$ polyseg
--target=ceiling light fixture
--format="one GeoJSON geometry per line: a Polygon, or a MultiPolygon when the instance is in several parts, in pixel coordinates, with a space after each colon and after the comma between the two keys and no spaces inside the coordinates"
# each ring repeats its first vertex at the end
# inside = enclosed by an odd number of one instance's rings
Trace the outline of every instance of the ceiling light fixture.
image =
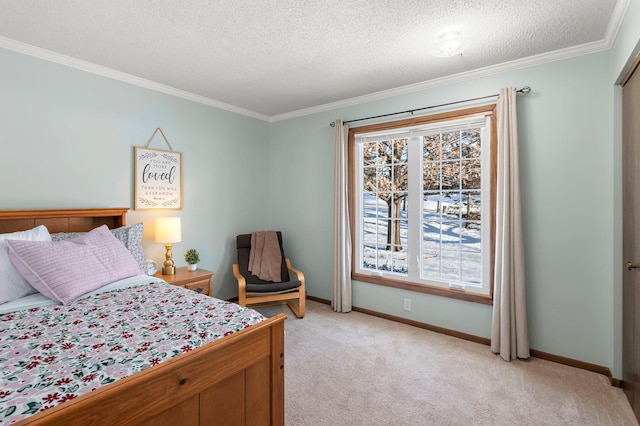
{"type": "Polygon", "coordinates": [[[462,38],[458,32],[448,32],[441,35],[439,42],[427,48],[428,53],[436,57],[444,57],[461,56],[463,51],[469,47],[470,43],[466,39],[462,38]]]}

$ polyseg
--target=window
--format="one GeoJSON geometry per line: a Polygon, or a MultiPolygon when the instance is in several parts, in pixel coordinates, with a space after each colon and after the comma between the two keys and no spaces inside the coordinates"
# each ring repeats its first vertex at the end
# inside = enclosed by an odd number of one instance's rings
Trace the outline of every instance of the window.
{"type": "Polygon", "coordinates": [[[435,115],[350,129],[351,207],[353,226],[353,279],[491,304],[492,229],[495,179],[493,154],[495,142],[494,105],[435,115]]]}

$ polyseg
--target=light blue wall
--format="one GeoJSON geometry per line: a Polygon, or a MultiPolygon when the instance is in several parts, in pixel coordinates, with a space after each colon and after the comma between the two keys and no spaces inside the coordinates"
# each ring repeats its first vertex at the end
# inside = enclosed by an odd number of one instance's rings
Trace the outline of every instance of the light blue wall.
{"type": "MultiPolygon", "coordinates": [[[[529,321],[532,348],[609,367],[613,366],[612,309],[613,242],[612,237],[612,198],[611,84],[609,80],[609,53],[605,52],[547,64],[329,112],[273,123],[271,129],[272,190],[272,224],[287,233],[287,241],[295,250],[289,252],[306,275],[310,295],[331,299],[332,214],[334,131],[328,124],[334,118],[351,119],[420,107],[497,93],[501,87],[530,85],[534,90],[530,95],[518,97],[521,177],[522,184],[529,321]]],[[[353,305],[483,337],[490,337],[491,307],[359,282],[354,282],[353,305]],[[412,298],[412,312],[403,311],[403,298],[412,298]]]]}
{"type": "MultiPolygon", "coordinates": [[[[156,127],[161,127],[176,150],[183,153],[183,209],[179,211],[130,211],[129,222],[145,222],[145,249],[149,257],[162,261],[164,247],[152,241],[154,219],[161,215],[179,215],[183,221],[183,242],[175,245],[176,260],[182,265],[181,252],[195,246],[201,253],[202,267],[215,270],[214,295],[227,299],[236,295],[236,284],[231,275],[235,234],[253,229],[278,228],[286,234],[285,247],[295,266],[305,271],[309,295],[331,299],[334,129],[328,126],[334,118],[352,119],[497,93],[501,87],[530,85],[534,93],[519,97],[520,158],[526,244],[528,303],[531,344],[533,349],[609,367],[618,378],[621,370],[620,305],[619,239],[620,188],[619,184],[618,95],[613,85],[640,40],[640,7],[633,1],[615,45],[610,51],[579,57],[293,119],[268,123],[0,49],[0,175],[3,185],[0,195],[0,209],[132,206],[133,146],[144,145],[156,127]]],[[[357,282],[354,283],[354,305],[483,337],[490,336],[491,307],[357,282]],[[403,298],[412,298],[413,310],[409,313],[402,310],[403,298]]],[[[156,138],[153,146],[162,148],[162,139],[156,138]]]]}
{"type": "MultiPolygon", "coordinates": [[[[231,265],[235,260],[235,235],[248,230],[268,228],[269,202],[269,156],[268,123],[16,53],[0,48],[0,209],[96,207],[133,207],[133,147],[144,145],[157,127],[161,127],[175,151],[182,152],[183,174],[183,210],[131,211],[128,215],[128,223],[145,222],[144,246],[148,256],[160,262],[164,259],[164,246],[153,241],[155,218],[162,215],[176,215],[182,218],[182,242],[174,245],[174,258],[178,265],[184,265],[183,252],[192,246],[200,251],[203,268],[215,270],[214,294],[222,298],[237,296],[237,284],[231,275],[231,265]]],[[[158,134],[151,147],[168,149],[158,134]]]]}

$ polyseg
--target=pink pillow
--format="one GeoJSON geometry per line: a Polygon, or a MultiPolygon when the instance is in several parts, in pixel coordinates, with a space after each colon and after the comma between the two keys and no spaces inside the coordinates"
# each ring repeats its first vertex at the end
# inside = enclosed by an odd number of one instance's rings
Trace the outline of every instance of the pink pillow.
{"type": "Polygon", "coordinates": [[[53,242],[6,240],[11,261],[23,277],[37,290],[48,297],[66,304],[78,297],[115,281],[144,273],[126,247],[110,232],[107,226],[103,225],[79,237],[65,241],[53,242]]]}

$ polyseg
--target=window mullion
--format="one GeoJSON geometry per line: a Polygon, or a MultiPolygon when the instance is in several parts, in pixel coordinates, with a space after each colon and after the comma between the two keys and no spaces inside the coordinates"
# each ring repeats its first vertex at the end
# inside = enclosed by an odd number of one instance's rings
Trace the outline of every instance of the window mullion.
{"type": "MultiPolygon", "coordinates": [[[[458,168],[459,172],[458,177],[459,204],[458,227],[459,230],[462,230],[462,212],[464,205],[462,201],[464,200],[463,183],[463,167],[462,136],[462,131],[458,131],[459,149],[458,168]]],[[[459,267],[458,272],[458,280],[461,281],[462,279],[462,271],[463,265],[462,256],[462,240],[460,239],[457,244],[458,263],[459,267]]]]}
{"type": "Polygon", "coordinates": [[[407,243],[408,277],[416,280],[420,278],[420,263],[422,235],[422,190],[423,160],[421,137],[412,137],[408,139],[408,168],[409,172],[408,187],[408,228],[407,243]]]}
{"type": "Polygon", "coordinates": [[[491,176],[490,133],[491,123],[488,117],[485,126],[482,132],[482,142],[483,148],[481,156],[482,166],[481,188],[482,210],[481,214],[484,219],[482,221],[482,270],[481,275],[484,290],[488,293],[491,281],[490,275],[492,268],[491,261],[492,257],[490,252],[491,230],[490,221],[488,218],[492,217],[490,196],[491,192],[491,176]]]}

